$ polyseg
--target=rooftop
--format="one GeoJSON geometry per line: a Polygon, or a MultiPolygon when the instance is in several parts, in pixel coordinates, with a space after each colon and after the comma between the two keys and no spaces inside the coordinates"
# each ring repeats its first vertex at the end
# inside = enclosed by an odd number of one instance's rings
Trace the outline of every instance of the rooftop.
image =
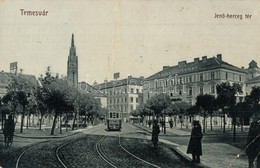
{"type": "Polygon", "coordinates": [[[172,75],[182,75],[190,73],[199,72],[207,70],[217,69],[222,68],[224,69],[236,71],[241,73],[245,73],[248,71],[244,69],[237,67],[226,62],[222,60],[222,55],[218,53],[217,57],[214,56],[210,58],[207,58],[207,56],[203,56],[201,60],[198,58],[194,58],[194,61],[188,63],[185,61],[178,62],[178,65],[172,66],[164,66],[162,71],[159,72],[154,74],[147,78],[145,79],[147,80],[158,79],[162,78],[166,78],[172,75]]]}

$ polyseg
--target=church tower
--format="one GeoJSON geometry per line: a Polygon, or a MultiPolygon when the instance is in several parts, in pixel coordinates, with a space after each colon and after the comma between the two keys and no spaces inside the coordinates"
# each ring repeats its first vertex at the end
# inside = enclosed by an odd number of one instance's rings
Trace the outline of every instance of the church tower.
{"type": "Polygon", "coordinates": [[[78,87],[78,56],[76,54],[76,48],[74,44],[74,34],[72,34],[71,44],[70,48],[70,52],[68,57],[67,68],[67,77],[70,84],[76,88],[78,87]]]}

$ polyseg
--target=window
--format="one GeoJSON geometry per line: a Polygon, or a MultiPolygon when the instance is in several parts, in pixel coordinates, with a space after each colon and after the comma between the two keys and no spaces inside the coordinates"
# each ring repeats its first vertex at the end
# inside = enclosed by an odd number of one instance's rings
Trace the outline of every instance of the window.
{"type": "Polygon", "coordinates": [[[134,89],[132,87],[131,89],[131,93],[134,93],[134,89]]]}
{"type": "Polygon", "coordinates": [[[228,73],[226,71],[226,79],[228,79],[228,73]]]}
{"type": "Polygon", "coordinates": [[[242,81],[242,78],[240,74],[239,77],[239,81],[242,81]]]}
{"type": "Polygon", "coordinates": [[[211,72],[211,80],[215,79],[215,73],[213,72],[211,72]]]}
{"type": "Polygon", "coordinates": [[[203,81],[203,74],[200,74],[200,81],[203,81]]]}
{"type": "Polygon", "coordinates": [[[139,103],[139,100],[137,96],[136,101],[136,103],[139,103]]]}
{"type": "Polygon", "coordinates": [[[213,83],[211,86],[211,93],[215,93],[215,85],[213,83]]]}
{"type": "Polygon", "coordinates": [[[192,80],[192,76],[189,76],[189,81],[191,84],[192,80]]]}
{"type": "Polygon", "coordinates": [[[203,94],[203,86],[200,86],[200,94],[203,94]]]}
{"type": "Polygon", "coordinates": [[[130,109],[132,112],[133,108],[133,105],[130,105],[130,109]]]}
{"type": "Polygon", "coordinates": [[[188,92],[189,95],[192,95],[192,87],[189,87],[188,92]]]}
{"type": "Polygon", "coordinates": [[[181,76],[179,79],[179,84],[183,84],[183,78],[181,76]]]}
{"type": "Polygon", "coordinates": [[[133,97],[130,97],[130,102],[133,103],[133,97]]]}
{"type": "Polygon", "coordinates": [[[182,95],[182,90],[180,88],[179,93],[179,95],[182,95]]]}
{"type": "Polygon", "coordinates": [[[188,99],[188,102],[191,106],[192,104],[192,99],[188,99]]]}
{"type": "Polygon", "coordinates": [[[139,89],[136,89],[136,93],[138,94],[139,93],[139,89]]]}
{"type": "Polygon", "coordinates": [[[125,97],[125,102],[127,102],[127,97],[125,97]]]}

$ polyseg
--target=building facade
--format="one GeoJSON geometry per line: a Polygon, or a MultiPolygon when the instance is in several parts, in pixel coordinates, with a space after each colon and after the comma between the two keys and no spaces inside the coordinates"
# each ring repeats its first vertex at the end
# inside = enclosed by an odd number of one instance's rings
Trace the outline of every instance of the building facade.
{"type": "Polygon", "coordinates": [[[260,87],[260,69],[255,61],[254,60],[249,63],[249,68],[247,69],[248,73],[247,74],[246,89],[246,94],[249,95],[251,93],[252,87],[260,87]]]}
{"type": "Polygon", "coordinates": [[[173,101],[175,100],[179,100],[187,102],[193,105],[196,103],[196,97],[200,94],[209,94],[217,96],[216,89],[216,85],[227,81],[231,83],[238,83],[242,85],[243,94],[237,94],[237,101],[243,101],[245,96],[246,91],[246,87],[245,83],[247,79],[248,70],[234,66],[222,60],[222,56],[223,55],[219,54],[215,57],[207,58],[207,56],[203,56],[202,59],[196,57],[193,62],[188,63],[184,61],[179,62],[178,65],[172,66],[164,66],[163,70],[147,78],[144,83],[144,89],[143,93],[144,101],[145,102],[151,97],[159,93],[165,93],[169,95],[173,101]]]}
{"type": "Polygon", "coordinates": [[[124,79],[118,80],[109,81],[104,81],[104,83],[98,84],[92,86],[95,90],[99,90],[99,91],[107,96],[107,109],[110,110],[114,110],[122,112],[122,116],[123,116],[125,122],[128,120],[131,115],[131,111],[135,110],[139,107],[138,106],[142,105],[142,95],[143,87],[142,83],[144,79],[143,77],[137,78],[136,78],[129,76],[130,77],[124,79]]]}
{"type": "Polygon", "coordinates": [[[67,76],[69,83],[73,86],[77,88],[78,86],[78,56],[76,54],[76,48],[74,42],[74,34],[72,34],[71,44],[70,48],[70,52],[68,57],[67,66],[67,76]]]}

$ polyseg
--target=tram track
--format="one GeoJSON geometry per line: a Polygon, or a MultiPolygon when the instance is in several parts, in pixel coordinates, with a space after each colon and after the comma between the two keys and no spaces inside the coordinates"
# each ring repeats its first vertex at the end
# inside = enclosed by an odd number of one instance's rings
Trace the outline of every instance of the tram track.
{"type": "Polygon", "coordinates": [[[109,147],[113,147],[116,151],[113,151],[113,149],[110,149],[111,152],[107,152],[107,149],[104,148],[108,147],[108,142],[103,143],[106,139],[109,139],[106,141],[111,141],[110,137],[104,136],[96,143],[96,150],[100,157],[112,167],[116,168],[119,167],[153,167],[158,168],[160,167],[143,159],[135,155],[128,150],[122,146],[121,142],[121,138],[120,134],[118,134],[116,142],[115,140],[112,140],[113,141],[118,143],[114,144],[111,144],[113,145],[109,147]],[[124,158],[128,158],[127,162],[126,163],[124,158]]]}
{"type": "MultiPolygon", "coordinates": [[[[28,147],[23,151],[21,153],[18,157],[16,161],[15,167],[18,168],[20,167],[21,163],[23,160],[27,152],[34,150],[37,150],[37,147],[41,145],[45,145],[45,144],[50,142],[55,143],[50,145],[51,147],[50,146],[51,151],[54,151],[51,153],[54,153],[56,159],[56,163],[58,164],[54,165],[58,167],[68,168],[69,166],[70,165],[66,165],[65,161],[62,160],[59,155],[59,150],[69,144],[77,141],[78,140],[83,138],[97,131],[98,130],[95,130],[87,134],[86,136],[85,134],[74,137],[76,136],[73,136],[80,133],[78,133],[71,135],[70,135],[65,138],[72,138],[72,140],[66,140],[66,142],[60,142],[60,141],[65,139],[63,138],[59,139],[61,140],[53,139],[49,140],[49,139],[44,141],[33,144],[28,147]],[[57,143],[59,144],[56,144],[57,143]]],[[[51,157],[50,155],[49,157],[51,157]]],[[[53,154],[52,155],[53,157],[53,154]]]]}

